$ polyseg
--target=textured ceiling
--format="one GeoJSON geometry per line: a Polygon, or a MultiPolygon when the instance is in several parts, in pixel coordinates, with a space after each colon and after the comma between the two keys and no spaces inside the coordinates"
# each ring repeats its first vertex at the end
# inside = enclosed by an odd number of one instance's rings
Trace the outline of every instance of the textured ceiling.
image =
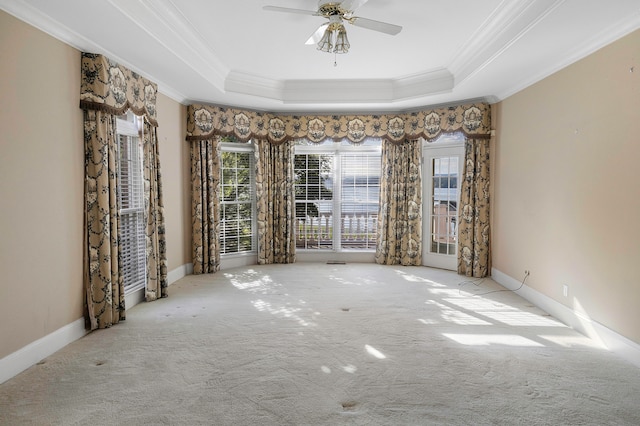
{"type": "Polygon", "coordinates": [[[402,111],[428,106],[482,99],[491,102],[501,100],[640,27],[640,1],[631,0],[370,0],[355,11],[355,15],[403,26],[401,33],[393,36],[346,24],[351,48],[346,55],[328,54],[304,43],[325,18],[264,11],[264,5],[317,10],[317,0],[137,0],[0,0],[0,8],[81,50],[106,55],[159,84],[160,91],[182,103],[200,102],[286,112],[402,111]]]}

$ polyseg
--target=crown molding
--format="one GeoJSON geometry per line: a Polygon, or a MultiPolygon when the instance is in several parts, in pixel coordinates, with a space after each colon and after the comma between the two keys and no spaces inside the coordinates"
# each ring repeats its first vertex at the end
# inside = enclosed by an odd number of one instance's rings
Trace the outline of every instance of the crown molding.
{"type": "Polygon", "coordinates": [[[184,104],[188,100],[186,96],[173,88],[171,85],[166,84],[148,73],[125,60],[115,53],[65,26],[22,0],[0,0],[0,8],[13,16],[81,52],[88,52],[105,55],[116,62],[128,68],[158,85],[158,90],[165,95],[178,102],[184,104]]]}
{"type": "Polygon", "coordinates": [[[176,90],[172,87],[161,83],[157,83],[158,87],[158,92],[164,95],[181,104],[186,105],[190,102],[189,98],[184,95],[176,90]]]}
{"type": "Polygon", "coordinates": [[[447,69],[440,69],[397,79],[366,79],[360,80],[352,79],[276,80],[238,71],[231,71],[225,81],[225,91],[247,95],[258,96],[281,101],[286,104],[298,103],[303,104],[316,103],[320,104],[333,103],[391,103],[407,99],[449,92],[454,88],[454,76],[447,69]]]}
{"type": "Polygon", "coordinates": [[[468,43],[459,50],[449,67],[455,76],[456,84],[460,84],[480,71],[503,54],[509,48],[546,17],[562,4],[566,0],[531,0],[515,2],[508,0],[504,0],[471,37],[468,43]]]}
{"type": "Polygon", "coordinates": [[[93,51],[96,53],[106,53],[106,49],[76,32],[63,25],[22,0],[0,0],[0,8],[8,13],[32,26],[80,51],[93,51]]]}
{"type": "Polygon", "coordinates": [[[349,79],[325,80],[288,80],[284,82],[284,89],[282,99],[284,103],[385,103],[393,101],[393,86],[391,80],[383,79],[365,79],[361,80],[349,79]]]}
{"type": "Polygon", "coordinates": [[[496,97],[501,101],[569,66],[570,65],[594,53],[598,50],[614,42],[636,30],[640,29],[640,7],[637,12],[595,34],[574,49],[560,62],[556,62],[552,65],[545,68],[540,72],[521,80],[516,84],[496,94],[496,97]]]}
{"type": "Polygon", "coordinates": [[[151,37],[205,80],[219,90],[223,90],[225,78],[229,71],[220,61],[213,50],[200,34],[194,30],[194,26],[180,12],[170,0],[156,1],[144,0],[140,2],[133,2],[129,0],[107,0],[110,4],[151,37]]]}
{"type": "Polygon", "coordinates": [[[394,101],[451,92],[454,88],[455,84],[454,75],[447,69],[439,69],[401,78],[393,81],[394,101]]]}
{"type": "MultiPolygon", "coordinates": [[[[205,38],[181,10],[178,0],[106,0],[98,7],[105,13],[114,12],[120,24],[150,43],[152,51],[162,52],[167,58],[155,55],[152,61],[131,54],[131,49],[119,50],[111,38],[91,40],[66,17],[73,16],[72,6],[54,8],[54,4],[38,0],[0,0],[0,9],[78,50],[102,54],[156,83],[160,92],[184,105],[197,98],[205,102],[229,103],[275,110],[305,110],[317,104],[317,109],[411,109],[420,103],[426,104],[454,102],[459,98],[483,97],[493,103],[502,100],[571,64],[640,27],[640,7],[634,4],[635,0],[620,0],[620,11],[626,10],[625,17],[600,31],[583,32],[589,34],[565,52],[555,52],[555,62],[537,61],[534,67],[521,72],[504,73],[502,82],[488,75],[496,67],[499,71],[504,61],[518,61],[526,52],[516,48],[543,31],[548,20],[561,15],[566,20],[576,4],[565,0],[502,0],[454,55],[452,60],[438,68],[406,76],[377,79],[303,79],[279,80],[232,69],[221,61],[212,41],[205,38]],[[48,11],[58,18],[53,18],[42,11],[48,11]]],[[[119,33],[115,30],[122,42],[127,42],[127,33],[119,33]]],[[[597,10],[606,10],[600,3],[597,10]]]]}
{"type": "Polygon", "coordinates": [[[224,86],[225,91],[267,98],[277,100],[282,100],[282,96],[284,85],[281,81],[239,71],[231,71],[226,78],[224,86]]]}

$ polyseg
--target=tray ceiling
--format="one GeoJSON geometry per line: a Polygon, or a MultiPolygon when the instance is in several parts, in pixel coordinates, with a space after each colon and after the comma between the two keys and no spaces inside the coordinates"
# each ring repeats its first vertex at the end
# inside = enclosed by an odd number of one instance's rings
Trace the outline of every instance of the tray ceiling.
{"type": "Polygon", "coordinates": [[[421,107],[474,100],[499,101],[640,27],[640,2],[632,0],[370,0],[356,11],[356,15],[403,26],[401,33],[393,36],[349,25],[347,29],[351,48],[348,54],[333,56],[303,43],[324,20],[319,17],[278,13],[262,10],[264,5],[316,10],[317,0],[234,0],[225,2],[205,0],[92,0],[0,0],[0,8],[82,51],[104,54],[157,83],[161,92],[182,103],[208,103],[282,112],[404,111],[421,107]]]}

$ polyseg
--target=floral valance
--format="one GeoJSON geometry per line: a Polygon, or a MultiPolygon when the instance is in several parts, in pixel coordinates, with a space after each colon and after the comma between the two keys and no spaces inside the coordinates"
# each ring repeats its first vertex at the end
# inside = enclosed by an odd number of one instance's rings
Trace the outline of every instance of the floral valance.
{"type": "Polygon", "coordinates": [[[157,85],[124,67],[99,54],[82,53],[81,74],[81,88],[80,105],[82,109],[107,111],[115,115],[123,114],[127,109],[131,109],[137,116],[145,116],[152,125],[157,126],[156,107],[157,85]]]}
{"type": "Polygon", "coordinates": [[[187,141],[211,139],[215,135],[233,135],[244,142],[253,138],[266,139],[273,143],[278,144],[286,141],[305,138],[317,144],[327,138],[335,140],[347,139],[353,143],[359,143],[368,137],[382,138],[397,143],[410,139],[423,138],[427,140],[434,140],[442,134],[460,132],[475,138],[490,138],[490,106],[485,103],[463,105],[439,108],[407,113],[376,115],[285,115],[206,105],[192,105],[188,106],[187,129],[187,141]]]}

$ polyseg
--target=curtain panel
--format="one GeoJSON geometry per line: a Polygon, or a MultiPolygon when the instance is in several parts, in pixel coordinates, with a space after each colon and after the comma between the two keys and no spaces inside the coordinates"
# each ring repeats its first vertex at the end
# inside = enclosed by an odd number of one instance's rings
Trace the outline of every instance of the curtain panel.
{"type": "Polygon", "coordinates": [[[86,232],[84,242],[84,258],[85,315],[88,328],[92,330],[99,328],[107,328],[125,319],[124,292],[124,282],[120,272],[122,263],[118,242],[118,231],[119,215],[117,185],[118,155],[114,115],[100,111],[84,110],[85,168],[85,206],[84,219],[86,232]]]}
{"type": "Polygon", "coordinates": [[[293,186],[293,143],[287,142],[277,145],[271,143],[266,139],[255,140],[255,158],[258,241],[258,264],[289,263],[295,263],[295,198],[293,186]]]}
{"type": "Polygon", "coordinates": [[[422,206],[421,155],[421,140],[418,139],[399,144],[382,141],[382,166],[380,182],[380,204],[377,229],[378,237],[376,248],[375,259],[377,263],[391,265],[405,265],[409,266],[422,264],[422,206]]]}
{"type": "Polygon", "coordinates": [[[213,140],[191,141],[191,176],[192,198],[192,256],[194,274],[214,273],[220,269],[219,227],[220,221],[219,202],[220,168],[219,137],[215,137],[213,140]]]}
{"type": "Polygon", "coordinates": [[[484,277],[489,275],[491,270],[489,209],[490,205],[489,193],[490,189],[490,160],[489,153],[490,141],[486,139],[468,139],[465,143],[465,159],[461,189],[459,219],[458,273],[471,277],[484,277]]]}
{"type": "Polygon", "coordinates": [[[146,300],[150,301],[167,295],[167,264],[160,164],[158,148],[156,109],[157,85],[101,55],[82,53],[81,62],[81,83],[80,106],[84,111],[85,169],[85,198],[84,281],[87,325],[89,329],[105,328],[125,319],[124,292],[123,277],[120,272],[122,263],[118,235],[119,216],[118,159],[118,143],[116,135],[116,117],[131,109],[135,115],[145,117],[145,128],[143,134],[143,155],[145,190],[146,246],[147,269],[146,300]]]}
{"type": "Polygon", "coordinates": [[[146,234],[147,282],[145,288],[145,300],[149,301],[168,296],[166,241],[163,198],[159,151],[158,146],[157,127],[151,125],[145,120],[143,136],[144,137],[143,152],[144,176],[144,193],[146,224],[146,234]]]}

